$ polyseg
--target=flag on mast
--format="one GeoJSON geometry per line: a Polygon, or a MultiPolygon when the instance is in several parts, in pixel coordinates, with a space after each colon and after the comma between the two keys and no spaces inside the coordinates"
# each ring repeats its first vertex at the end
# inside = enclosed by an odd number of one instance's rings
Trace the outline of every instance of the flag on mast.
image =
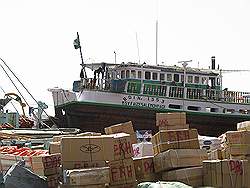
{"type": "Polygon", "coordinates": [[[80,47],[80,42],[79,38],[76,38],[73,43],[75,49],[81,48],[80,47]]]}

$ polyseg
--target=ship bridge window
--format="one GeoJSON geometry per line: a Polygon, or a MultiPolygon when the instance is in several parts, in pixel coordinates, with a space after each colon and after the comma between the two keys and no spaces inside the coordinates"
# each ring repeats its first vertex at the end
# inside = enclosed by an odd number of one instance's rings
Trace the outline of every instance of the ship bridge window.
{"type": "Polygon", "coordinates": [[[125,70],[122,70],[121,73],[121,77],[122,79],[125,78],[125,70]]]}
{"type": "Polygon", "coordinates": [[[146,71],[145,74],[145,79],[150,80],[151,78],[151,72],[146,71]]]}
{"type": "Polygon", "coordinates": [[[128,70],[126,70],[126,78],[129,78],[130,76],[130,71],[128,70]]]}
{"type": "Polygon", "coordinates": [[[172,80],[172,74],[167,74],[167,81],[171,82],[172,80]]]}
{"type": "Polygon", "coordinates": [[[235,109],[223,109],[224,114],[225,113],[230,113],[228,114],[232,113],[235,113],[235,109]]]}
{"type": "Polygon", "coordinates": [[[188,83],[193,83],[193,76],[188,76],[188,81],[187,79],[188,83]]]}
{"type": "Polygon", "coordinates": [[[219,109],[217,108],[206,107],[206,112],[219,112],[219,109]]]}
{"type": "Polygon", "coordinates": [[[155,73],[155,71],[152,75],[152,79],[154,80],[158,80],[158,73],[155,73]]]}
{"type": "Polygon", "coordinates": [[[179,82],[179,74],[174,74],[174,80],[175,82],[179,82]]]}
{"type": "Polygon", "coordinates": [[[137,71],[139,72],[136,74],[138,74],[138,78],[141,79],[142,76],[141,71],[137,71]]]}
{"type": "Polygon", "coordinates": [[[194,79],[194,83],[195,83],[199,84],[200,80],[200,77],[199,76],[195,76],[194,79]]]}
{"type": "Polygon", "coordinates": [[[131,70],[131,78],[136,78],[136,71],[135,70],[131,70]]]}
{"type": "Polygon", "coordinates": [[[160,81],[165,81],[165,74],[164,73],[160,73],[160,81]]]}
{"type": "Polygon", "coordinates": [[[200,111],[201,108],[196,106],[188,106],[187,109],[189,110],[196,111],[200,111]]]}
{"type": "Polygon", "coordinates": [[[169,104],[169,108],[177,109],[181,109],[182,106],[181,105],[173,104],[169,104]]]}

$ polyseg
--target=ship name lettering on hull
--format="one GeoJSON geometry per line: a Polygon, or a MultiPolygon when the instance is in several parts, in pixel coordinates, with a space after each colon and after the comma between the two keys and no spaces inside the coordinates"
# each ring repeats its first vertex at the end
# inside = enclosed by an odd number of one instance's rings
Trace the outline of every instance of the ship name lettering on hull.
{"type": "Polygon", "coordinates": [[[164,109],[167,107],[162,103],[164,103],[164,99],[162,99],[155,97],[147,97],[131,95],[127,95],[122,98],[122,105],[129,106],[133,106],[144,107],[151,108],[164,109]]]}

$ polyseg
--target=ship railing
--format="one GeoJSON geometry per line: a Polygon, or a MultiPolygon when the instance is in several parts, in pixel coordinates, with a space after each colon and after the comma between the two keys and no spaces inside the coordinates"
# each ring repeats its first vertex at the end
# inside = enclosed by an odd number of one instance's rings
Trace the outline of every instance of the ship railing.
{"type": "Polygon", "coordinates": [[[224,101],[234,103],[250,103],[250,92],[245,92],[229,91],[223,91],[224,101]]]}
{"type": "Polygon", "coordinates": [[[183,98],[184,96],[184,87],[172,86],[170,86],[169,89],[169,97],[178,98],[183,98]]]}

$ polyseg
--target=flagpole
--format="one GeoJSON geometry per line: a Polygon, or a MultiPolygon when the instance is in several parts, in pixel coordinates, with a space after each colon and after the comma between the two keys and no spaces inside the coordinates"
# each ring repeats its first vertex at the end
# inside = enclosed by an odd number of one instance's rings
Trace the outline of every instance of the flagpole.
{"type": "Polygon", "coordinates": [[[79,43],[80,52],[82,64],[81,65],[84,72],[84,77],[87,78],[86,72],[83,59],[81,47],[80,40],[78,32],[77,33],[77,39],[79,43]]]}

